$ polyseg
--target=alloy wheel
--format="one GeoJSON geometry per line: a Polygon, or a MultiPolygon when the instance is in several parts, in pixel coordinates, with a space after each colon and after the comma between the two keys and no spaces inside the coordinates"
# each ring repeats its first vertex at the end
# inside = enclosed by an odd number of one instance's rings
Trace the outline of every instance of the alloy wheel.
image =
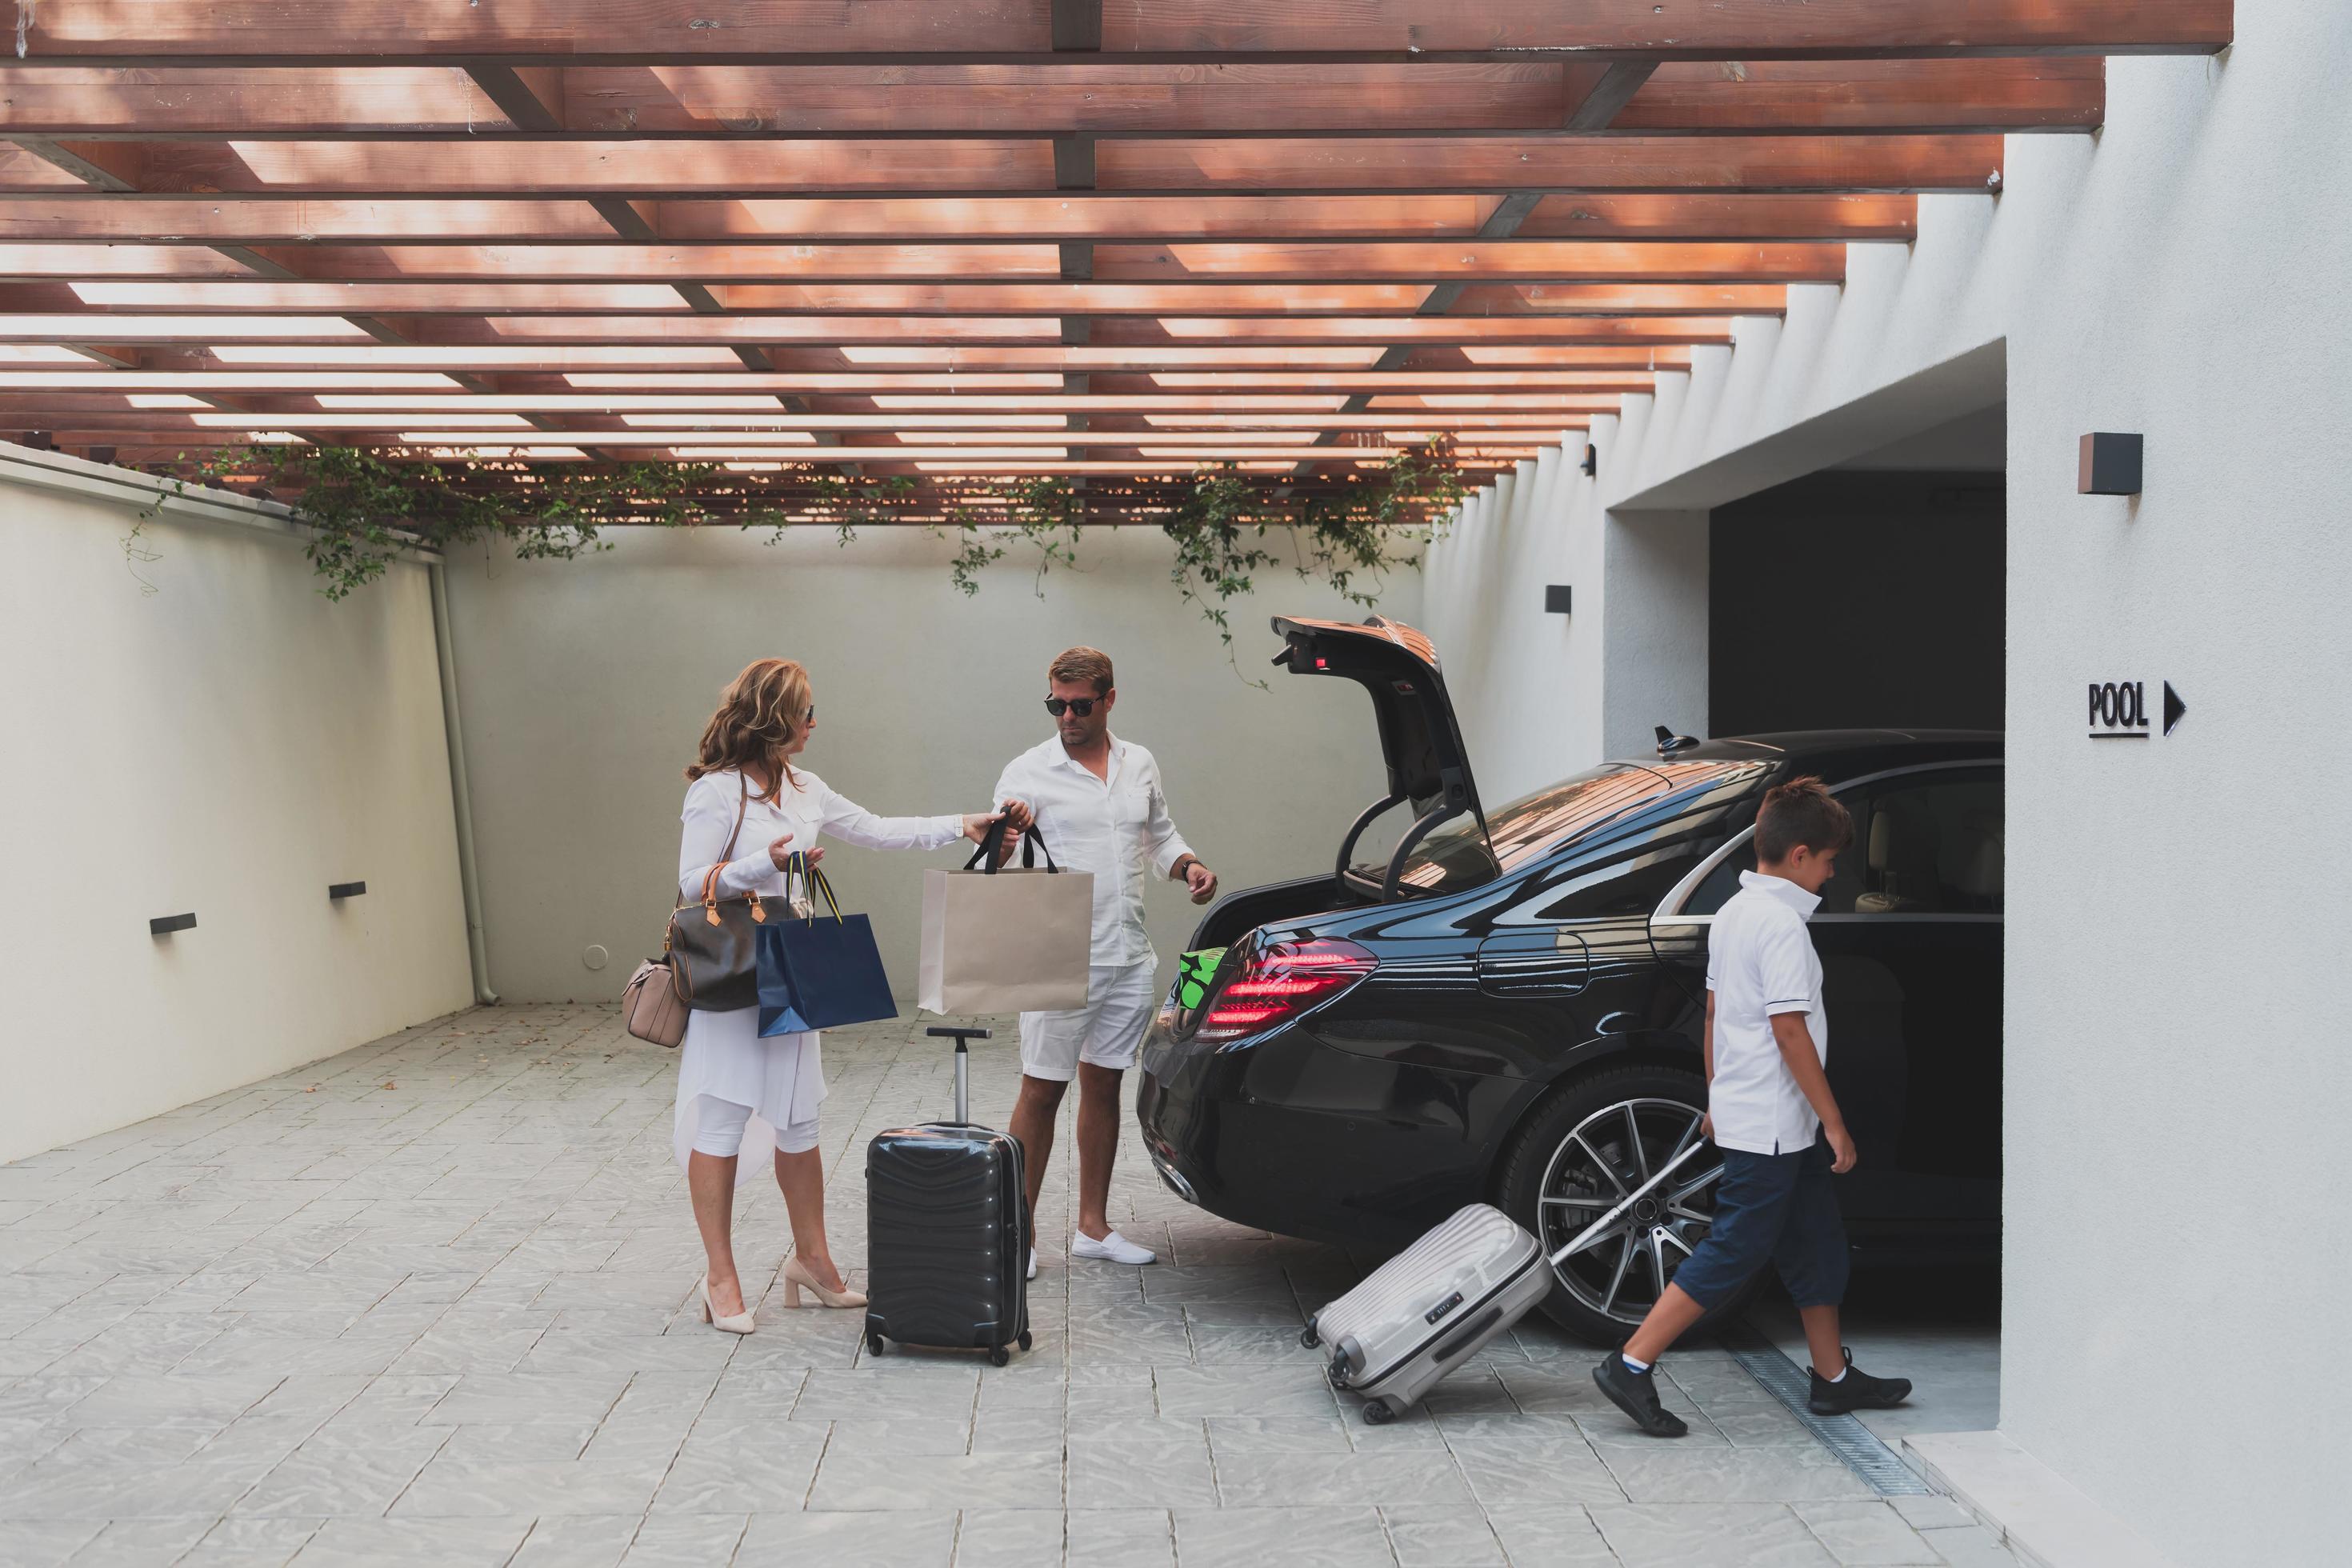
{"type": "Polygon", "coordinates": [[[1563,1138],[1548,1163],[1538,1192],[1539,1235],[1556,1279],[1585,1308],[1620,1323],[1638,1324],[1662,1295],[1675,1268],[1693,1251],[1710,1227],[1721,1162],[1709,1154],[1697,1155],[1662,1183],[1652,1179],[1701,1136],[1702,1110],[1678,1100],[1642,1097],[1612,1103],[1586,1117],[1563,1138]],[[1594,1226],[1624,1205],[1612,1220],[1594,1226]],[[1573,1243],[1576,1250],[1554,1257],[1573,1243]]]}

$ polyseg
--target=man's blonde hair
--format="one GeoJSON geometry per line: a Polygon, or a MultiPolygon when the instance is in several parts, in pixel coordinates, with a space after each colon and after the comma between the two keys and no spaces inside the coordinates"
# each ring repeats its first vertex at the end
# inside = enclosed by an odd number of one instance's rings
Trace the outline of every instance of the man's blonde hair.
{"type": "Polygon", "coordinates": [[[1067,648],[1055,658],[1048,668],[1049,679],[1068,682],[1090,681],[1098,697],[1108,693],[1114,684],[1112,661],[1107,654],[1089,647],[1079,646],[1067,648]]]}

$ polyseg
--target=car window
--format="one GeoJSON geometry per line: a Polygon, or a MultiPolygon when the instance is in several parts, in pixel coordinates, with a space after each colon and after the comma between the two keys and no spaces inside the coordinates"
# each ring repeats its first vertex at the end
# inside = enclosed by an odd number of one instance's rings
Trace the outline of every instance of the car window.
{"type": "Polygon", "coordinates": [[[1870,914],[2000,913],[2002,905],[2004,827],[2001,787],[1998,776],[1980,774],[1963,779],[1891,780],[1873,795],[1867,823],[1858,822],[1856,846],[1862,886],[1853,902],[1853,912],[1870,914]]]}
{"type": "MultiPolygon", "coordinates": [[[[1479,885],[1509,869],[1588,837],[1615,840],[1622,829],[1639,825],[1645,808],[1704,787],[1757,776],[1762,766],[1753,763],[1664,762],[1655,764],[1606,763],[1489,812],[1485,833],[1474,817],[1461,817],[1426,838],[1405,861],[1400,885],[1425,893],[1442,893],[1479,885]]],[[[1369,863],[1354,869],[1376,882],[1385,875],[1386,867],[1369,863]]]]}
{"type": "MultiPolygon", "coordinates": [[[[1820,914],[2000,913],[2002,907],[2004,828],[2000,776],[1997,770],[1973,769],[1962,773],[1900,775],[1839,794],[1854,818],[1855,843],[1839,858],[1837,873],[1823,889],[1820,914]]],[[[1756,868],[1751,838],[1740,844],[1708,873],[1684,905],[1685,915],[1713,915],[1738,889],[1739,873],[1756,868]]]]}

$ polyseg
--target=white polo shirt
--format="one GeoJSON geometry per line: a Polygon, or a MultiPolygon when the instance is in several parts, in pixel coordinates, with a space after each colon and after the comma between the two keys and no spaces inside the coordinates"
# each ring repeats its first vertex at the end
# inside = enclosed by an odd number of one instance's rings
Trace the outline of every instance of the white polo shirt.
{"type": "Polygon", "coordinates": [[[1805,926],[1821,900],[1788,879],[1750,871],[1740,874],[1740,890],[1725,902],[1712,921],[1706,982],[1715,1001],[1714,1070],[1709,1102],[1716,1143],[1722,1148],[1765,1154],[1795,1153],[1812,1145],[1820,1121],[1787,1068],[1769,1022],[1773,1015],[1804,1012],[1817,1055],[1825,1066],[1828,1047],[1826,1016],[1822,998],[1822,967],[1805,926]]]}
{"type": "Polygon", "coordinates": [[[1125,966],[1157,961],[1145,927],[1143,893],[1147,877],[1166,878],[1179,858],[1192,852],[1172,824],[1156,761],[1146,748],[1111,736],[1108,778],[1099,778],[1071,758],[1056,734],[1006,764],[992,797],[1000,806],[1008,798],[1024,799],[1035,812],[1040,831],[1057,865],[1095,874],[1091,965],[1125,966]]]}

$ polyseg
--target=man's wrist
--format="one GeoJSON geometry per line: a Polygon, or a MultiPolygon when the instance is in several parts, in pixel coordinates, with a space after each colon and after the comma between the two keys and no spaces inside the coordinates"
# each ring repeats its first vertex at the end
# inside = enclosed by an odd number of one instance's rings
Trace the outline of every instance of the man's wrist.
{"type": "Polygon", "coordinates": [[[1200,864],[1198,857],[1189,852],[1179,856],[1171,865],[1169,874],[1170,880],[1183,880],[1188,867],[1200,864]]]}

